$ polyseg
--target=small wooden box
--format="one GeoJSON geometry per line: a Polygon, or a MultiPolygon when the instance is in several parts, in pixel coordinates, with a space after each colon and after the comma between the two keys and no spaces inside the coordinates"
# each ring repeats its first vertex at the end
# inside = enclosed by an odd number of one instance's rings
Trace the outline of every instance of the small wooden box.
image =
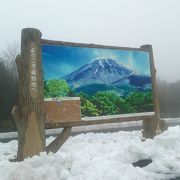
{"type": "Polygon", "coordinates": [[[81,113],[80,98],[78,97],[67,97],[63,98],[60,98],[56,99],[52,98],[46,98],[45,101],[45,108],[47,115],[47,121],[50,122],[63,122],[76,121],[81,120],[81,113]]]}

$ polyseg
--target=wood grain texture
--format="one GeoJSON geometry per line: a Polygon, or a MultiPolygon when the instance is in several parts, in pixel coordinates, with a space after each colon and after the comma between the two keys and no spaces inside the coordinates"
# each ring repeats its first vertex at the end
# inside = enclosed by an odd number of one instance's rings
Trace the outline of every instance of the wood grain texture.
{"type": "Polygon", "coordinates": [[[28,157],[39,154],[40,152],[45,150],[45,114],[44,109],[43,86],[42,76],[41,55],[41,48],[40,44],[41,34],[39,30],[30,28],[22,29],[21,42],[21,56],[17,56],[16,61],[18,71],[19,79],[18,85],[19,87],[19,105],[14,107],[12,113],[15,120],[18,132],[18,149],[17,160],[20,161],[28,157]]]}
{"type": "Polygon", "coordinates": [[[64,128],[62,132],[56,137],[54,141],[49,144],[46,148],[46,151],[47,153],[51,152],[56,153],[59,149],[65,142],[69,137],[71,134],[71,128],[64,128]]]}
{"type": "Polygon", "coordinates": [[[154,138],[156,134],[156,130],[157,126],[155,118],[155,115],[154,117],[145,119],[144,121],[143,119],[143,129],[142,134],[144,138],[154,138]]]}
{"type": "Polygon", "coordinates": [[[95,48],[110,49],[125,50],[130,50],[141,51],[145,51],[149,52],[149,50],[148,49],[140,48],[123,47],[114,46],[104,45],[95,44],[79,43],[69,42],[61,41],[49,40],[45,39],[41,39],[41,44],[44,45],[42,44],[53,45],[57,45],[72,46],[82,47],[95,48]]]}
{"type": "Polygon", "coordinates": [[[63,128],[67,127],[84,126],[92,125],[103,124],[115,123],[126,122],[137,121],[154,118],[155,114],[154,112],[148,112],[146,113],[142,113],[124,114],[120,115],[102,116],[94,117],[82,118],[82,119],[78,121],[68,122],[61,122],[55,121],[52,123],[47,121],[46,124],[46,128],[63,128]]]}
{"type": "Polygon", "coordinates": [[[151,71],[152,83],[153,99],[154,108],[155,112],[155,120],[154,118],[155,124],[153,126],[156,130],[156,134],[159,134],[161,130],[160,129],[160,113],[159,100],[157,88],[156,72],[156,71],[154,63],[153,50],[151,45],[144,45],[140,47],[143,49],[149,50],[150,60],[150,64],[151,68],[150,66],[151,71]]]}
{"type": "Polygon", "coordinates": [[[44,105],[45,103],[45,109],[47,113],[47,120],[50,121],[57,121],[57,120],[61,122],[71,121],[75,121],[81,119],[81,110],[80,106],[81,106],[80,102],[80,98],[73,98],[70,100],[66,100],[62,99],[57,101],[58,100],[49,100],[45,99],[44,105]]]}

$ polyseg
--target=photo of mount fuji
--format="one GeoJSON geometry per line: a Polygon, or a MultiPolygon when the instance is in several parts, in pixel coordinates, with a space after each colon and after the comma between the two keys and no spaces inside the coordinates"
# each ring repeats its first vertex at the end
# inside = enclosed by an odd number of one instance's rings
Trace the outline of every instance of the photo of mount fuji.
{"type": "Polygon", "coordinates": [[[80,47],[76,46],[56,45],[42,45],[42,56],[44,80],[44,94],[45,98],[52,97],[80,97],[81,101],[81,108],[82,116],[88,116],[109,115],[126,113],[143,112],[153,111],[152,94],[152,86],[149,53],[145,51],[113,49],[80,47]]]}
{"type": "MultiPolygon", "coordinates": [[[[134,88],[134,90],[140,90],[144,91],[151,88],[151,77],[147,75],[139,75],[134,73],[133,70],[127,68],[117,63],[116,60],[105,58],[96,58],[89,63],[83,66],[69,74],[61,78],[62,79],[66,80],[66,81],[72,89],[73,89],[77,92],[79,92],[84,91],[89,94],[93,94],[98,91],[102,91],[103,87],[108,89],[109,88],[120,89],[121,87],[125,87],[134,88]]],[[[122,95],[130,93],[125,91],[118,95],[122,95]]]]}

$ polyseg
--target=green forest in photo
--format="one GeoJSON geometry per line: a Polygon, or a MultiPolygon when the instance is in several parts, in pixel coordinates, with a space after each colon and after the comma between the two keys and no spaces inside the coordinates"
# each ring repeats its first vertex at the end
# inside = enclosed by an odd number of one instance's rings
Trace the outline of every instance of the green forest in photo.
{"type": "Polygon", "coordinates": [[[129,93],[125,95],[120,96],[116,93],[110,89],[110,90],[107,89],[103,91],[98,91],[94,93],[90,94],[85,93],[85,91],[79,92],[70,88],[68,84],[65,80],[59,79],[56,79],[52,80],[48,80],[44,81],[44,96],[45,98],[72,97],[80,97],[81,101],[81,113],[82,117],[85,116],[95,116],[108,115],[123,114],[130,113],[145,112],[149,112],[153,111],[152,96],[152,92],[151,90],[143,91],[138,91],[136,90],[129,93]]]}

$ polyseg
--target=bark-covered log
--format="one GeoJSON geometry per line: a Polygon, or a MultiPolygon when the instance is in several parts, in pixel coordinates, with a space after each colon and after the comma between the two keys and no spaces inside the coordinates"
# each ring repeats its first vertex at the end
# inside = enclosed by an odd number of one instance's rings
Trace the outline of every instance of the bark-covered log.
{"type": "Polygon", "coordinates": [[[22,29],[21,44],[21,56],[17,56],[16,61],[18,71],[19,79],[19,104],[13,108],[12,114],[16,123],[17,128],[18,132],[18,149],[17,160],[20,161],[27,157],[31,157],[38,154],[43,151],[45,151],[45,118],[43,92],[42,70],[41,61],[41,47],[40,42],[41,38],[41,34],[39,30],[30,28],[22,29]]]}
{"type": "Polygon", "coordinates": [[[143,121],[143,129],[142,134],[144,138],[154,138],[156,135],[157,123],[155,119],[155,115],[154,118],[148,118],[144,120],[143,121]]]}
{"type": "MultiPolygon", "coordinates": [[[[154,63],[153,50],[151,45],[144,45],[142,46],[141,47],[141,48],[149,51],[150,59],[151,74],[152,80],[152,85],[153,97],[153,101],[155,113],[155,118],[152,126],[149,127],[151,128],[155,128],[153,131],[152,129],[153,133],[155,129],[155,134],[159,134],[161,132],[160,127],[160,113],[159,100],[157,88],[156,73],[156,71],[154,63]]],[[[145,123],[144,126],[146,126],[145,120],[143,123],[145,123]]]]}

